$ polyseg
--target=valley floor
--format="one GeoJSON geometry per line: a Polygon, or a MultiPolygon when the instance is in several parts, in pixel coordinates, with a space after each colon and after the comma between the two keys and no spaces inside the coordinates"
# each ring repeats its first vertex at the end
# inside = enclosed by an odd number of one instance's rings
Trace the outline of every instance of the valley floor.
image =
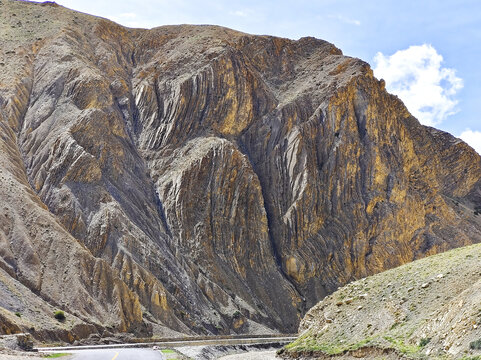
{"type": "MultiPolygon", "coordinates": [[[[219,358],[219,360],[280,360],[276,356],[276,351],[254,351],[246,353],[233,355],[224,356],[219,358]]],[[[46,357],[41,357],[37,354],[25,352],[17,352],[14,355],[13,352],[4,353],[0,352],[0,360],[42,360],[46,357]]],[[[73,356],[64,356],[60,358],[63,360],[73,360],[76,358],[72,355],[73,356]]]]}

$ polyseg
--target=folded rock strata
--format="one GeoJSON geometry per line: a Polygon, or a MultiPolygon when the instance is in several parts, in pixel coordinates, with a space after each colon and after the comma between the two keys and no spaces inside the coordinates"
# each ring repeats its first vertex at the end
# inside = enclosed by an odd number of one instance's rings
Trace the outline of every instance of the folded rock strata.
{"type": "MultiPolygon", "coordinates": [[[[215,26],[165,26],[149,30],[125,28],[107,20],[75,12],[52,3],[33,3],[1,0],[0,47],[0,268],[12,278],[0,283],[17,285],[43,304],[68,311],[85,326],[146,334],[165,334],[168,329],[183,333],[237,333],[295,332],[302,315],[321,298],[351,281],[428,255],[481,241],[481,225],[476,211],[481,204],[481,164],[479,155],[463,142],[446,133],[420,125],[398,98],[387,93],[366,62],[345,56],[331,43],[312,38],[296,40],[250,35],[215,26]]],[[[13,325],[28,326],[12,315],[16,306],[1,305],[13,325]]]]}

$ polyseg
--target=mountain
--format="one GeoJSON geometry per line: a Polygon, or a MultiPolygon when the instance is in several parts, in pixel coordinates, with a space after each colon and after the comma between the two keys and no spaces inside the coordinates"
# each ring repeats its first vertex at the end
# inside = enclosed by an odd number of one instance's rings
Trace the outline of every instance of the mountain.
{"type": "Polygon", "coordinates": [[[327,297],[308,312],[300,325],[300,337],[283,351],[284,358],[298,358],[302,355],[313,358],[349,359],[353,358],[386,359],[479,359],[481,347],[480,309],[479,304],[480,300],[481,272],[479,268],[481,257],[481,244],[476,244],[425,258],[379,274],[359,280],[343,287],[327,297]]]}
{"type": "Polygon", "coordinates": [[[481,241],[481,158],[468,145],[444,132],[419,125],[398,98],[385,92],[384,82],[375,78],[367,62],[345,56],[332,43],[312,38],[294,40],[246,34],[215,26],[165,26],[149,30],[124,28],[110,21],[70,10],[55,4],[0,0],[0,295],[0,313],[3,332],[31,331],[39,338],[59,338],[70,341],[98,333],[130,332],[140,335],[294,332],[306,310],[339,287],[357,279],[436,253],[481,241]],[[52,312],[60,309],[66,313],[67,322],[53,320],[52,312]]]}

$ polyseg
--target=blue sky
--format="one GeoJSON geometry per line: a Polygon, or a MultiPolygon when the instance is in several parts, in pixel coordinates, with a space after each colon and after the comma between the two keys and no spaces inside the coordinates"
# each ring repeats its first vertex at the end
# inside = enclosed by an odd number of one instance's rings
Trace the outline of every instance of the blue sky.
{"type": "Polygon", "coordinates": [[[332,42],[347,55],[358,57],[370,63],[375,70],[375,74],[386,79],[388,90],[399,95],[411,111],[423,123],[431,125],[461,137],[481,153],[481,126],[479,106],[481,102],[481,1],[477,0],[367,0],[269,1],[265,0],[249,1],[232,0],[228,1],[158,0],[113,1],[109,0],[56,0],[60,4],[73,9],[108,18],[127,26],[148,28],[169,24],[215,24],[254,34],[266,34],[296,39],[303,36],[313,36],[332,42]]]}

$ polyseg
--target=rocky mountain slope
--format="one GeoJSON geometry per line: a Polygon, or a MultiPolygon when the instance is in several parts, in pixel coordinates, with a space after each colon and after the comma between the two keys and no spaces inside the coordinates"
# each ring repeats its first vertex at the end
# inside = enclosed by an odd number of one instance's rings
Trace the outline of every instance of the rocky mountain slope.
{"type": "Polygon", "coordinates": [[[34,3],[0,0],[0,269],[0,292],[9,300],[0,304],[5,331],[28,330],[36,322],[44,332],[74,339],[96,332],[130,331],[137,334],[250,332],[295,331],[303,314],[319,300],[347,282],[435,253],[481,241],[480,157],[466,144],[448,134],[420,125],[397,98],[387,93],[365,62],[347,57],[332,44],[309,37],[296,41],[266,36],[254,36],[215,26],[166,26],[148,30],[124,28],[110,21],[65,9],[53,3],[34,3]],[[71,322],[51,322],[53,308],[66,311],[71,322]]]}
{"type": "Polygon", "coordinates": [[[286,358],[298,358],[302,356],[309,358],[350,358],[355,355],[359,357],[377,358],[446,359],[457,358],[472,359],[481,358],[481,317],[480,300],[481,272],[479,268],[481,257],[481,245],[477,244],[425,258],[379,274],[354,282],[334,292],[310,310],[301,323],[299,340],[287,346],[283,353],[286,358]]]}

